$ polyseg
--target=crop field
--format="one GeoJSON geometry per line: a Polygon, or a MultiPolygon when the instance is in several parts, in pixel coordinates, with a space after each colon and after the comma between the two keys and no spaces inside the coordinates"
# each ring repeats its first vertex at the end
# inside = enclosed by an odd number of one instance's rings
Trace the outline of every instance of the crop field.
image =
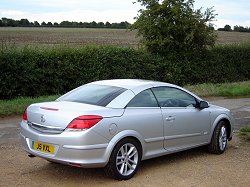
{"type": "MultiPolygon", "coordinates": [[[[0,28],[0,44],[13,44],[18,46],[31,45],[43,46],[64,45],[84,45],[89,44],[106,45],[125,46],[138,48],[139,44],[139,39],[136,35],[136,31],[132,31],[124,29],[104,29],[82,28],[37,28],[33,27],[29,28],[14,27],[0,28]]],[[[236,43],[246,42],[250,42],[250,33],[230,32],[217,31],[218,35],[217,44],[236,43]]]]}
{"type": "Polygon", "coordinates": [[[217,39],[217,44],[222,44],[233,43],[237,43],[250,42],[250,33],[236,32],[229,32],[221,31],[217,31],[218,38],[217,39]]]}
{"type": "Polygon", "coordinates": [[[123,46],[134,47],[138,47],[138,43],[139,39],[136,36],[136,31],[131,31],[124,29],[103,29],[81,28],[38,28],[32,27],[28,28],[18,27],[7,27],[1,28],[0,26],[0,44],[14,44],[19,46],[28,45],[37,45],[41,46],[46,45],[44,46],[53,45],[84,45],[89,44],[108,45],[123,46]]]}

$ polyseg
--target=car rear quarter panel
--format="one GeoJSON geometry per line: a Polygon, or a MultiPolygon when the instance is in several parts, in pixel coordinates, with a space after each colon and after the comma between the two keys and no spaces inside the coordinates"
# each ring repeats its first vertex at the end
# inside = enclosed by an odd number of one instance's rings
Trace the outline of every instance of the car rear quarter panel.
{"type": "Polygon", "coordinates": [[[127,108],[124,113],[121,117],[105,118],[102,122],[95,126],[94,126],[93,130],[97,133],[111,141],[111,147],[116,144],[122,139],[128,137],[133,137],[137,139],[140,143],[142,147],[142,154],[143,158],[155,154],[155,153],[163,150],[163,122],[160,108],[127,108]]]}

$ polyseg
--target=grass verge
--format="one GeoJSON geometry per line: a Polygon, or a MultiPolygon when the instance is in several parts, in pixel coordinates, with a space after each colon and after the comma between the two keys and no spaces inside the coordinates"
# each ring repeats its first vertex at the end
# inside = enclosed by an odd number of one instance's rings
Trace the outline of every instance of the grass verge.
{"type": "Polygon", "coordinates": [[[191,85],[185,86],[186,89],[202,97],[206,96],[214,96],[233,97],[243,97],[250,96],[250,80],[248,81],[239,82],[231,83],[227,83],[215,84],[207,83],[195,85],[191,85]]]}
{"type": "MultiPolygon", "coordinates": [[[[250,96],[250,81],[245,81],[243,82],[230,83],[216,84],[211,84],[207,83],[205,84],[193,85],[185,86],[185,88],[194,93],[202,97],[207,96],[215,96],[236,97],[245,97],[250,96]]],[[[0,100],[0,115],[1,117],[13,115],[18,115],[22,114],[25,108],[31,104],[34,103],[49,101],[55,100],[55,99],[60,96],[56,95],[51,95],[53,96],[43,96],[35,98],[27,97],[22,97],[10,100],[0,100]]]]}
{"type": "Polygon", "coordinates": [[[249,126],[241,128],[239,133],[239,137],[244,140],[249,141],[250,141],[250,124],[249,126]]]}
{"type": "Polygon", "coordinates": [[[0,100],[0,116],[2,117],[12,115],[18,115],[23,114],[24,111],[26,107],[33,103],[35,103],[49,101],[55,100],[55,99],[59,97],[56,95],[52,95],[54,96],[43,96],[36,98],[26,97],[22,97],[10,100],[0,100]]]}

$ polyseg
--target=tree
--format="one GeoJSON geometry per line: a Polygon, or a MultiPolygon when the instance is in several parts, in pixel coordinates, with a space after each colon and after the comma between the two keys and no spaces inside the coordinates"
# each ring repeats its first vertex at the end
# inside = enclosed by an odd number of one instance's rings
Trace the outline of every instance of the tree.
{"type": "Polygon", "coordinates": [[[19,22],[20,25],[25,27],[30,25],[30,21],[29,23],[28,19],[21,19],[19,22]]]}
{"type": "Polygon", "coordinates": [[[250,28],[246,27],[245,29],[245,27],[236,25],[235,27],[234,25],[234,31],[237,32],[250,32],[250,28]]]}
{"type": "Polygon", "coordinates": [[[118,23],[112,23],[111,26],[111,28],[118,28],[118,23]]]}
{"type": "Polygon", "coordinates": [[[111,27],[110,21],[109,23],[108,20],[105,24],[105,27],[109,28],[110,27],[111,27]]]}
{"type": "Polygon", "coordinates": [[[215,29],[213,24],[211,23],[209,23],[208,26],[210,29],[211,30],[213,30],[214,32],[215,29]]]}
{"type": "Polygon", "coordinates": [[[55,21],[53,25],[56,27],[58,27],[60,25],[56,22],[55,21]]]}
{"type": "Polygon", "coordinates": [[[120,28],[127,28],[129,25],[129,23],[127,22],[120,22],[119,27],[120,28]]]}
{"type": "Polygon", "coordinates": [[[225,31],[231,31],[232,30],[230,25],[225,25],[224,28],[225,31]]]}
{"type": "Polygon", "coordinates": [[[232,30],[230,25],[225,25],[224,28],[218,28],[218,31],[232,31],[232,30]]]}
{"type": "Polygon", "coordinates": [[[18,22],[12,19],[8,19],[8,24],[6,25],[13,27],[14,27],[18,26],[18,22]]]}
{"type": "Polygon", "coordinates": [[[52,27],[53,26],[52,22],[48,22],[47,25],[48,27],[52,27]]]}
{"type": "Polygon", "coordinates": [[[90,23],[90,27],[95,28],[97,27],[97,23],[94,21],[93,21],[90,23]]]}
{"type": "Polygon", "coordinates": [[[60,24],[60,26],[65,27],[71,27],[72,23],[68,21],[62,21],[60,24]]]}
{"type": "Polygon", "coordinates": [[[7,18],[3,17],[2,20],[2,24],[3,26],[7,26],[8,20],[7,18]]]}
{"type": "Polygon", "coordinates": [[[142,37],[141,42],[150,52],[164,55],[170,52],[181,52],[198,50],[199,51],[208,47],[214,45],[216,36],[213,30],[209,24],[215,17],[213,8],[208,8],[203,13],[201,8],[197,10],[194,9],[194,0],[136,0],[146,9],[139,9],[139,14],[134,24],[130,27],[132,30],[137,29],[138,31],[138,35],[142,37]]]}
{"type": "Polygon", "coordinates": [[[46,23],[43,21],[41,24],[41,26],[46,26],[46,23]]]}
{"type": "Polygon", "coordinates": [[[35,27],[39,27],[40,25],[38,21],[34,21],[34,25],[35,27]]]}
{"type": "Polygon", "coordinates": [[[102,22],[98,22],[97,25],[98,28],[104,28],[104,25],[106,25],[102,22]]]}

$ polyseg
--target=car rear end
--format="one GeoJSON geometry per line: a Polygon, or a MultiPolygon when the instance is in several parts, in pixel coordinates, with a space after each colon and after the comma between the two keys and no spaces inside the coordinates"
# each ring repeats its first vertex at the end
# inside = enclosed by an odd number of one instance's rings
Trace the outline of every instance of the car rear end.
{"type": "MultiPolygon", "coordinates": [[[[101,128],[104,134],[108,132],[111,119],[118,118],[123,115],[124,109],[114,109],[99,105],[82,103],[78,101],[69,101],[61,99],[59,101],[43,103],[33,104],[28,107],[24,113],[21,123],[21,140],[24,150],[32,156],[36,156],[41,157],[53,162],[82,167],[100,167],[105,166],[108,161],[111,150],[107,149],[111,139],[104,136],[100,131],[101,128]],[[98,126],[99,132],[94,130],[98,126]]],[[[111,102],[110,96],[114,96],[114,91],[107,96],[111,102]]],[[[107,103],[104,98],[99,98],[102,102],[107,103]]]]}

